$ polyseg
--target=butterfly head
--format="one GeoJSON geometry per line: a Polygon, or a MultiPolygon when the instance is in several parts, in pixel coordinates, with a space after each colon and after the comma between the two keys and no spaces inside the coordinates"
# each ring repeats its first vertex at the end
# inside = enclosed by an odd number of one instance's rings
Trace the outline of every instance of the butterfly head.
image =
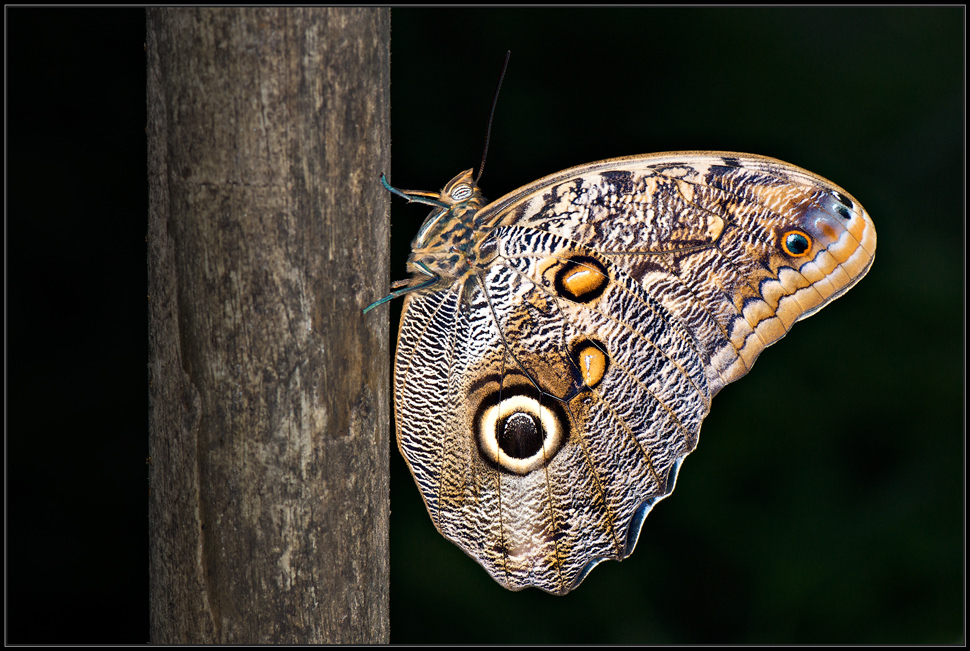
{"type": "Polygon", "coordinates": [[[421,200],[414,198],[419,196],[431,199],[428,203],[437,207],[425,220],[412,243],[412,249],[416,251],[435,247],[444,235],[453,230],[456,225],[470,226],[472,217],[484,205],[485,200],[472,177],[473,170],[469,169],[457,175],[438,193],[428,192],[424,193],[405,191],[410,200],[421,200]]]}

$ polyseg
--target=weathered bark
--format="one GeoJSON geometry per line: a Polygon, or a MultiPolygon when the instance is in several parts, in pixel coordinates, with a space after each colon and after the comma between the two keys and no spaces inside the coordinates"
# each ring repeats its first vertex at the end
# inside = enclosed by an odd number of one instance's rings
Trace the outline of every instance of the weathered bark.
{"type": "Polygon", "coordinates": [[[151,641],[157,643],[388,642],[388,312],[360,313],[387,289],[388,198],[377,179],[389,166],[389,10],[335,8],[327,9],[153,9],[148,11],[150,362],[151,393],[150,428],[151,641]]]}

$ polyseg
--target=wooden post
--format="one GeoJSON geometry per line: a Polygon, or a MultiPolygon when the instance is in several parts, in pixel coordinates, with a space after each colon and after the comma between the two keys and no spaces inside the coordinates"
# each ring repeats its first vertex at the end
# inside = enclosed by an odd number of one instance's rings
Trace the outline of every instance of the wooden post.
{"type": "Polygon", "coordinates": [[[389,170],[389,9],[149,9],[147,21],[150,206],[149,213],[151,642],[157,643],[386,643],[389,639],[388,606],[388,311],[360,314],[363,307],[387,292],[388,196],[379,183],[380,172],[389,170]]]}

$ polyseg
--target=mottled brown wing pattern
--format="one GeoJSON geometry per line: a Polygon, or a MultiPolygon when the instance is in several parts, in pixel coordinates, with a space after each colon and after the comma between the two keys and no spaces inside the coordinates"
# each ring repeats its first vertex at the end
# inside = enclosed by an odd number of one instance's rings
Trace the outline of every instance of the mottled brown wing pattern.
{"type": "Polygon", "coordinates": [[[484,565],[495,578],[513,590],[535,585],[556,593],[568,592],[600,559],[625,557],[631,551],[644,516],[654,502],[672,489],[679,460],[693,449],[710,400],[702,358],[693,337],[634,281],[594,252],[547,233],[504,226],[492,232],[498,255],[461,310],[456,292],[408,296],[399,342],[395,385],[398,422],[420,425],[443,435],[401,439],[401,445],[440,530],[484,565]],[[579,259],[606,275],[602,293],[584,300],[564,300],[554,286],[564,262],[579,259]],[[541,434],[535,441],[517,440],[519,447],[508,453],[496,434],[514,426],[516,417],[525,420],[525,429],[541,434]],[[448,373],[448,378],[427,378],[428,367],[448,373]],[[429,323],[452,326],[449,332],[428,327],[429,323]],[[429,381],[446,393],[426,392],[429,381]]]}
{"type": "Polygon", "coordinates": [[[395,364],[395,408],[399,442],[436,527],[510,590],[533,586],[560,595],[576,587],[598,561],[624,558],[632,552],[646,514],[673,489],[683,458],[694,449],[713,394],[746,373],[762,349],[781,338],[793,324],[841,294],[866,273],[875,251],[875,230],[866,212],[847,193],[823,179],[777,160],[741,154],[682,152],[602,161],[551,175],[487,205],[468,171],[455,177],[440,193],[404,193],[437,205],[414,242],[395,364]]]}
{"type": "Polygon", "coordinates": [[[864,277],[874,257],[876,238],[874,226],[864,209],[842,189],[820,177],[775,159],[747,154],[682,152],[615,159],[592,164],[542,179],[486,206],[475,218],[485,228],[511,223],[545,230],[588,245],[609,256],[686,322],[709,352],[713,393],[744,375],[764,348],[782,337],[796,320],[810,315],[864,277]],[[794,256],[784,248],[786,236],[808,235],[810,247],[794,256]]]}

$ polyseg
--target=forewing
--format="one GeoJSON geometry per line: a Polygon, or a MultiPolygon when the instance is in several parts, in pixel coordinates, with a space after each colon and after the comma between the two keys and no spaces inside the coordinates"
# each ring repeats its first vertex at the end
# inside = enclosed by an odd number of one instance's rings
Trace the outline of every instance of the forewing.
{"type": "Polygon", "coordinates": [[[517,225],[553,233],[606,255],[679,318],[703,347],[713,393],[745,374],[763,349],[783,337],[794,322],[810,315],[854,285],[868,270],[875,254],[876,236],[871,219],[859,203],[839,187],[814,174],[775,159],[744,154],[709,152],[680,152],[615,159],[578,167],[546,177],[486,206],[476,218],[485,226],[517,225]],[[805,235],[808,246],[803,251],[785,246],[794,233],[805,235]]]}

